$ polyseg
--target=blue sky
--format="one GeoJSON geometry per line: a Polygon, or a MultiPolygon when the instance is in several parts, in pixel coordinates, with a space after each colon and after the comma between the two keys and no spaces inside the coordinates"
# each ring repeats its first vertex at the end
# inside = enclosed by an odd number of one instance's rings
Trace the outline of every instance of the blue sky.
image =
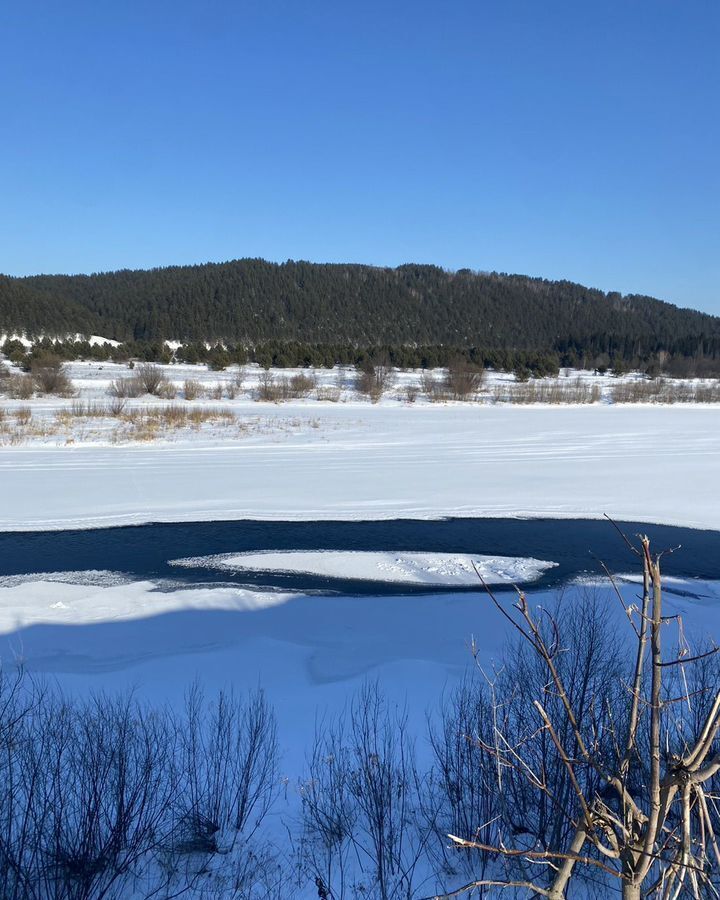
{"type": "Polygon", "coordinates": [[[137,0],[44,2],[8,0],[0,5],[0,272],[85,272],[256,256],[396,265],[408,261],[567,278],[602,288],[646,293],[720,314],[720,10],[717,0],[476,0],[472,2],[326,2],[137,0]]]}

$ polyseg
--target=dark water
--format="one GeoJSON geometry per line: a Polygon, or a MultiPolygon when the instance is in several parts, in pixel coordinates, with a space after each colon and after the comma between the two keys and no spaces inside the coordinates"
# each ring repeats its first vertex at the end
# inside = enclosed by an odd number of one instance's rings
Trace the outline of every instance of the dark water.
{"type": "MultiPolygon", "coordinates": [[[[300,574],[216,572],[211,569],[170,567],[169,559],[263,550],[311,550],[426,551],[532,557],[559,562],[536,583],[543,587],[556,586],[579,574],[601,573],[600,559],[614,572],[636,571],[638,562],[613,526],[606,521],[574,520],[462,519],[433,521],[401,520],[370,522],[265,522],[251,521],[163,524],[70,531],[0,533],[0,576],[40,572],[100,569],[122,572],[135,579],[168,580],[189,584],[226,582],[305,591],[315,590],[359,594],[382,594],[422,592],[430,589],[300,574]]],[[[617,526],[630,537],[647,532],[656,550],[681,547],[664,558],[664,574],[681,577],[720,580],[720,532],[618,521],[617,526]]]]}

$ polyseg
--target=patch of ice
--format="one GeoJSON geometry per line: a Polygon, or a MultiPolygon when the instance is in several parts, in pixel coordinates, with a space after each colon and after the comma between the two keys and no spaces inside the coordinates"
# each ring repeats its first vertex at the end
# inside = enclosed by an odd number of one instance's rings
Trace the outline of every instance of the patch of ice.
{"type": "Polygon", "coordinates": [[[52,582],[73,585],[80,585],[100,587],[109,587],[128,584],[133,580],[118,572],[106,570],[84,570],[82,571],[67,571],[30,573],[5,576],[0,576],[0,588],[12,587],[28,583],[45,582],[52,582]]]}
{"type": "Polygon", "coordinates": [[[229,571],[266,571],[395,583],[429,585],[466,586],[479,585],[478,573],[488,584],[510,584],[533,581],[558,563],[531,558],[418,552],[325,551],[269,551],[235,554],[226,554],[173,560],[170,564],[192,568],[211,568],[229,571]]]}

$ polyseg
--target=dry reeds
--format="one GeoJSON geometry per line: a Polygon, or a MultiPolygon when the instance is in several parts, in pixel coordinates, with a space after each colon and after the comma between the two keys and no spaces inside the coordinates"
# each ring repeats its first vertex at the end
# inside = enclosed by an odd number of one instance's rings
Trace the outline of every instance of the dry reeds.
{"type": "Polygon", "coordinates": [[[686,382],[661,379],[643,380],[623,382],[614,385],[610,395],[613,403],[651,403],[664,404],[687,403],[720,403],[720,380],[709,382],[686,382]]]}
{"type": "Polygon", "coordinates": [[[600,386],[596,384],[589,384],[581,379],[568,383],[559,380],[532,382],[517,382],[495,387],[492,393],[492,400],[497,403],[562,405],[567,404],[590,404],[598,402],[602,399],[602,392],[600,386]]]}

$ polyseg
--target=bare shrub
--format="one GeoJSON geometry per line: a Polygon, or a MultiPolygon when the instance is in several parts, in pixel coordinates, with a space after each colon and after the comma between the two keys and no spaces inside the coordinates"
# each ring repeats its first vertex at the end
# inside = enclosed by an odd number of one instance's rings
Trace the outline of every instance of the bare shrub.
{"type": "Polygon", "coordinates": [[[3,384],[3,390],[12,398],[26,400],[31,398],[35,392],[36,388],[36,384],[34,378],[28,374],[16,374],[10,376],[3,384]]]}
{"type": "Polygon", "coordinates": [[[158,387],[155,395],[160,398],[166,400],[172,400],[176,398],[177,394],[177,390],[174,384],[168,380],[164,380],[158,387]]]}
{"type": "Polygon", "coordinates": [[[491,740],[480,738],[479,745],[496,761],[497,834],[487,842],[478,836],[447,835],[456,847],[480,851],[505,862],[486,879],[475,879],[455,894],[492,886],[521,888],[523,896],[546,896],[554,900],[575,896],[577,882],[600,884],[602,895],[621,892],[624,900],[641,900],[661,887],[666,898],[714,896],[720,864],[714,837],[719,824],[716,806],[707,802],[706,791],[715,795],[720,760],[712,748],[720,727],[717,647],[689,646],[679,615],[663,616],[662,554],[651,554],[649,538],[641,536],[638,546],[627,543],[642,561],[642,593],[630,605],[616,589],[629,630],[625,643],[607,621],[604,603],[587,626],[568,628],[567,615],[534,609],[522,592],[510,609],[486,587],[493,604],[520,634],[525,649],[511,659],[508,675],[491,678],[491,740]],[[664,650],[663,639],[672,621],[677,625],[677,644],[664,650]]]}
{"type": "Polygon", "coordinates": [[[348,711],[319,729],[309,765],[309,776],[302,785],[303,823],[303,863],[318,887],[318,896],[335,897],[346,896],[349,886],[345,881],[348,860],[352,854],[360,869],[364,894],[386,900],[392,897],[412,897],[417,867],[423,853],[425,840],[420,826],[420,781],[404,712],[392,709],[376,684],[366,684],[354,698],[348,711]]]}
{"type": "Polygon", "coordinates": [[[297,398],[307,397],[317,386],[317,379],[313,374],[299,373],[291,377],[289,384],[289,391],[292,397],[297,398]]]}
{"type": "Polygon", "coordinates": [[[32,410],[28,407],[18,407],[15,411],[15,419],[18,425],[27,425],[31,421],[32,417],[32,410]]]}
{"type": "Polygon", "coordinates": [[[660,403],[664,404],[685,403],[720,403],[720,381],[702,382],[689,382],[676,381],[658,378],[645,380],[624,381],[614,385],[611,392],[611,400],[616,403],[660,403]]]}
{"type": "Polygon", "coordinates": [[[136,367],[134,377],[142,388],[142,392],[152,395],[160,395],[160,391],[167,385],[167,380],[162,370],[157,366],[149,363],[145,363],[136,367]]]}
{"type": "Polygon", "coordinates": [[[257,399],[262,402],[278,402],[284,398],[285,390],[285,379],[279,380],[270,371],[264,371],[260,376],[258,384],[257,399]]]}
{"type": "Polygon", "coordinates": [[[108,388],[108,392],[112,397],[125,399],[141,397],[144,392],[143,387],[139,380],[132,376],[127,377],[123,377],[113,380],[108,388]]]}
{"type": "Polygon", "coordinates": [[[126,399],[122,397],[114,397],[110,402],[108,406],[108,411],[111,416],[118,417],[124,413],[126,406],[126,399]]]}
{"type": "Polygon", "coordinates": [[[428,787],[429,800],[425,805],[427,817],[436,831],[438,839],[428,845],[436,873],[446,872],[452,878],[462,872],[465,878],[482,879],[485,875],[490,859],[488,854],[480,851],[459,855],[444,839],[447,833],[462,835],[474,833],[487,845],[496,839],[498,831],[496,824],[501,814],[501,804],[496,788],[496,759],[483,748],[492,746],[494,714],[492,694],[484,680],[476,673],[468,677],[447,697],[441,699],[439,722],[430,724],[430,741],[435,760],[428,787]]]}
{"type": "Polygon", "coordinates": [[[204,390],[200,382],[196,380],[185,380],[183,386],[183,395],[186,400],[191,401],[204,396],[204,390]]]}
{"type": "Polygon", "coordinates": [[[233,400],[243,392],[244,385],[247,375],[246,371],[243,367],[239,367],[231,379],[226,386],[226,394],[229,400],[233,400]]]}
{"type": "Polygon", "coordinates": [[[663,392],[665,383],[663,379],[623,381],[613,385],[610,396],[614,403],[658,402],[663,392]]]}
{"type": "Polygon", "coordinates": [[[590,404],[598,402],[602,399],[601,387],[578,378],[572,381],[558,379],[546,381],[515,382],[497,386],[492,392],[493,402],[521,404],[590,404]]]}
{"type": "Polygon", "coordinates": [[[167,820],[174,789],[168,764],[174,741],[173,731],[166,719],[148,714],[132,700],[99,697],[77,709],[61,702],[44,709],[37,726],[45,733],[44,742],[49,750],[45,785],[48,795],[40,798],[45,814],[40,835],[46,862],[43,872],[46,889],[52,893],[63,886],[72,886],[71,897],[99,897],[132,883],[134,868],[148,851],[155,848],[167,820]]]}
{"type": "Polygon", "coordinates": [[[446,381],[445,379],[436,379],[430,370],[424,370],[421,375],[420,386],[422,391],[431,402],[442,402],[450,399],[446,381]]]}
{"type": "Polygon", "coordinates": [[[257,399],[268,402],[283,402],[308,396],[316,387],[317,382],[315,377],[303,373],[299,373],[291,377],[283,376],[277,376],[269,372],[265,372],[260,376],[257,399]]]}
{"type": "Polygon", "coordinates": [[[460,359],[449,364],[445,378],[445,385],[450,396],[456,400],[466,400],[477,394],[481,387],[485,371],[481,367],[460,359]]]}
{"type": "Polygon", "coordinates": [[[31,374],[35,382],[36,388],[39,393],[69,396],[73,395],[73,386],[67,374],[66,368],[59,357],[52,355],[46,355],[32,359],[31,364],[31,374]]]}
{"type": "Polygon", "coordinates": [[[214,852],[217,848],[216,839],[219,832],[229,828],[246,842],[260,825],[270,808],[277,788],[277,744],[275,720],[261,691],[249,696],[246,701],[237,700],[232,694],[220,693],[215,703],[207,704],[202,691],[195,684],[186,697],[185,724],[182,740],[182,766],[184,777],[179,813],[185,848],[214,852]]]}
{"type": "Polygon", "coordinates": [[[316,393],[316,398],[318,401],[338,403],[341,398],[342,392],[340,387],[328,385],[317,386],[316,393]]]}
{"type": "Polygon", "coordinates": [[[707,383],[701,383],[694,385],[694,402],[701,403],[720,403],[720,379],[713,382],[707,383]]]}
{"type": "Polygon", "coordinates": [[[385,363],[367,364],[360,368],[356,377],[355,387],[358,392],[368,397],[372,403],[378,403],[385,391],[391,387],[394,381],[395,374],[391,366],[385,363]]]}
{"type": "Polygon", "coordinates": [[[196,689],[185,714],[176,716],[164,708],[149,709],[128,696],[99,695],[88,701],[69,700],[18,675],[10,679],[0,669],[0,896],[5,900],[118,900],[131,896],[140,900],[188,895],[213,852],[229,853],[212,895],[285,900],[292,895],[280,882],[277,855],[268,844],[255,849],[248,843],[276,797],[276,750],[274,718],[259,692],[241,703],[224,694],[209,704],[196,689]],[[196,839],[213,835],[213,822],[224,829],[222,849],[216,840],[196,839]]]}
{"type": "Polygon", "coordinates": [[[414,404],[419,394],[419,387],[415,385],[407,385],[405,389],[405,402],[409,404],[414,404]]]}

